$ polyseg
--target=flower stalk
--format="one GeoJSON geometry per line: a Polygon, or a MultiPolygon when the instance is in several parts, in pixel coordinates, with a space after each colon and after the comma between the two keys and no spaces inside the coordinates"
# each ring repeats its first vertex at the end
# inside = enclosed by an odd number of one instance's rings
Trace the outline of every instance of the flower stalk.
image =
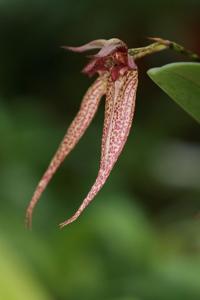
{"type": "Polygon", "coordinates": [[[160,38],[150,38],[148,39],[153,41],[155,42],[147,46],[138,48],[133,48],[128,50],[129,55],[131,55],[132,56],[134,60],[136,60],[148,55],[168,49],[170,49],[177,52],[187,56],[188,58],[196,61],[200,61],[200,56],[197,54],[191,51],[186,49],[181,45],[175,42],[169,40],[165,40],[160,38]]]}

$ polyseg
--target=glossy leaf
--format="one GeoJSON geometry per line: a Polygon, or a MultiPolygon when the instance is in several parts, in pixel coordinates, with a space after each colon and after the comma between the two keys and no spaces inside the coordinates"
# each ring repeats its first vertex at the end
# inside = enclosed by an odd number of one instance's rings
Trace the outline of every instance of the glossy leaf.
{"type": "Polygon", "coordinates": [[[183,62],[185,63],[172,63],[159,68],[155,68],[151,69],[147,72],[150,78],[163,90],[178,104],[195,119],[200,123],[200,63],[183,62]]]}

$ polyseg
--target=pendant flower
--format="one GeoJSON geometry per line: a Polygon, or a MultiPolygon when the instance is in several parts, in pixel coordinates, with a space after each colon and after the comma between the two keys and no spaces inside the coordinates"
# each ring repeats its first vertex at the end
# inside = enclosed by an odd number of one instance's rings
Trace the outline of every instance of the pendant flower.
{"type": "Polygon", "coordinates": [[[83,99],[79,111],[67,131],[62,141],[49,166],[37,186],[26,212],[26,223],[29,228],[32,224],[32,214],[34,208],[50,180],[58,168],[66,157],[76,145],[90,124],[98,108],[101,99],[105,94],[105,114],[102,139],[100,165],[97,177],[89,192],[78,209],[72,217],[60,224],[61,228],[75,221],[98,193],[105,183],[119,156],[122,151],[128,137],[132,123],[134,113],[136,93],[138,81],[138,74],[137,67],[132,57],[128,53],[128,47],[123,41],[115,38],[107,40],[102,39],[93,41],[80,47],[62,47],[75,52],[82,52],[94,49],[100,49],[98,53],[90,57],[90,60],[83,70],[83,73],[92,76],[97,73],[98,77],[88,90],[83,99]]]}

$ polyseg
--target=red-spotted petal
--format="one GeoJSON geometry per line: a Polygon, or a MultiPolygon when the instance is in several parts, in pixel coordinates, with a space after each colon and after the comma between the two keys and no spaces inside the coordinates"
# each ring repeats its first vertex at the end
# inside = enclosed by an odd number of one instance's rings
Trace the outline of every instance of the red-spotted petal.
{"type": "Polygon", "coordinates": [[[67,155],[68,155],[78,142],[88,127],[92,120],[96,112],[102,97],[106,92],[107,79],[107,75],[105,74],[97,78],[97,79],[88,90],[84,97],[82,102],[78,113],[72,123],[68,129],[66,134],[51,162],[48,168],[37,186],[33,196],[27,209],[26,216],[26,221],[27,227],[31,227],[33,210],[38,201],[46,187],[49,182],[56,171],[67,155]]]}
{"type": "Polygon", "coordinates": [[[100,168],[95,182],[90,191],[84,200],[79,208],[73,216],[64,222],[60,224],[61,228],[75,221],[94,198],[106,181],[118,158],[125,144],[130,131],[134,113],[136,93],[138,81],[138,74],[137,70],[131,70],[126,72],[125,76],[121,76],[114,82],[111,77],[109,77],[106,95],[105,116],[102,140],[102,144],[100,168]]]}
{"type": "Polygon", "coordinates": [[[106,40],[104,39],[97,39],[99,40],[94,40],[84,45],[78,47],[62,46],[62,48],[75,52],[79,52],[79,53],[87,51],[94,49],[100,49],[105,46],[106,40]]]}
{"type": "Polygon", "coordinates": [[[123,50],[127,52],[127,48],[126,44],[122,41],[116,38],[111,39],[107,40],[104,46],[94,57],[102,58],[107,56],[111,54],[119,49],[123,50]]]}

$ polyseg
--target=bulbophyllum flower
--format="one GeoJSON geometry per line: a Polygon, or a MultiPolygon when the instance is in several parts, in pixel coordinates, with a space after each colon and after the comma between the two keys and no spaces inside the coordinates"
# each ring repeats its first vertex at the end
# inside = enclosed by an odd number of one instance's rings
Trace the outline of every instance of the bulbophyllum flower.
{"type": "Polygon", "coordinates": [[[76,52],[82,52],[94,49],[100,49],[98,53],[90,57],[89,63],[83,68],[83,73],[92,76],[97,73],[98,77],[88,90],[83,98],[80,109],[67,131],[59,147],[37,187],[27,209],[26,218],[27,227],[31,227],[33,210],[41,195],[54,174],[62,162],[75,146],[78,142],[90,124],[98,108],[101,99],[105,94],[105,115],[103,129],[100,166],[97,177],[89,192],[78,209],[72,217],[60,224],[61,228],[75,221],[98,193],[105,183],[119,156],[123,149],[128,137],[132,123],[135,106],[136,93],[138,82],[138,74],[137,67],[133,59],[129,54],[127,45],[121,40],[115,38],[108,40],[95,40],[87,44],[80,47],[63,47],[69,50],[76,52]]]}

